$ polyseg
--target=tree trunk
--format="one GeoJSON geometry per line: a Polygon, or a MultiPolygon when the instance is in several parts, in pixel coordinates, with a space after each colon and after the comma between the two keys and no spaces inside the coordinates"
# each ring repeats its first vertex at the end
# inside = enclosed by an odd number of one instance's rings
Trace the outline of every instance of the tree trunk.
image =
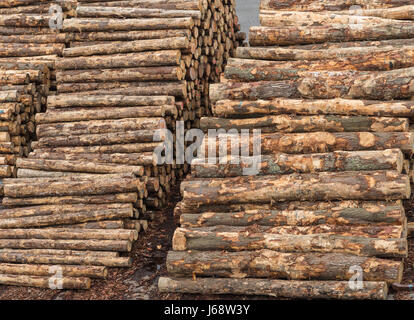
{"type": "Polygon", "coordinates": [[[279,280],[257,279],[230,279],[212,278],[204,279],[198,278],[197,280],[189,279],[179,279],[160,277],[158,285],[159,292],[181,293],[210,295],[215,294],[248,295],[269,296],[271,297],[295,299],[335,299],[352,300],[356,299],[381,300],[386,300],[388,289],[386,282],[364,282],[364,288],[355,290],[350,288],[349,281],[299,281],[279,280]]]}
{"type": "Polygon", "coordinates": [[[212,108],[215,116],[223,118],[242,118],[286,114],[309,115],[317,115],[326,114],[350,116],[371,116],[394,117],[405,117],[410,118],[414,117],[414,102],[410,101],[395,101],[389,102],[362,100],[334,99],[328,100],[308,100],[306,99],[300,100],[278,98],[271,100],[241,101],[222,100],[215,103],[212,108]]]}
{"type": "Polygon", "coordinates": [[[194,250],[210,251],[215,250],[221,250],[238,251],[268,249],[281,252],[300,253],[308,253],[312,252],[325,253],[344,253],[362,256],[369,256],[402,258],[407,257],[408,251],[406,238],[394,238],[384,239],[363,237],[357,234],[356,236],[345,236],[333,234],[284,235],[268,233],[263,233],[262,230],[255,231],[254,228],[241,228],[238,232],[236,227],[222,227],[217,227],[191,229],[179,228],[175,230],[173,241],[173,250],[179,251],[194,250]]]}
{"type": "Polygon", "coordinates": [[[32,287],[51,289],[51,288],[58,289],[69,289],[73,290],[86,289],[90,289],[91,284],[91,280],[88,278],[79,278],[65,277],[57,279],[55,286],[51,287],[54,284],[52,276],[45,277],[24,275],[20,275],[0,274],[0,284],[5,285],[25,286],[32,287]]]}
{"type": "Polygon", "coordinates": [[[326,254],[312,253],[282,253],[269,250],[261,250],[259,251],[225,252],[218,251],[198,252],[189,252],[169,251],[167,258],[167,269],[170,276],[177,277],[186,277],[190,278],[193,274],[197,276],[206,277],[229,278],[264,278],[294,280],[337,280],[348,281],[354,274],[351,267],[356,265],[362,268],[365,281],[386,281],[387,283],[398,282],[402,280],[403,262],[374,258],[362,257],[344,254],[330,253],[326,254]]]}

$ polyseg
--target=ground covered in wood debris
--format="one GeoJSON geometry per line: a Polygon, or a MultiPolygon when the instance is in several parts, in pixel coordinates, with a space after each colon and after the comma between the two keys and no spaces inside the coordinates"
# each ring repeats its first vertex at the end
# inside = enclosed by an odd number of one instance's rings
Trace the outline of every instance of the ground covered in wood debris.
{"type": "MultiPolygon", "coordinates": [[[[268,297],[222,296],[212,296],[167,294],[159,293],[157,289],[158,277],[167,275],[165,263],[166,256],[171,247],[173,233],[179,223],[173,216],[173,209],[180,198],[177,187],[169,201],[168,206],[164,211],[162,216],[167,217],[161,221],[152,223],[145,233],[140,233],[140,239],[134,243],[132,251],[129,255],[134,259],[132,268],[109,268],[107,280],[94,280],[90,290],[60,290],[62,291],[33,288],[6,286],[0,286],[0,300],[163,300],[192,299],[196,300],[211,299],[223,300],[228,299],[273,299],[268,297]]],[[[405,260],[404,284],[414,283],[414,239],[409,239],[409,258],[405,260]]],[[[414,292],[391,292],[389,299],[402,300],[414,300],[414,292]]]]}

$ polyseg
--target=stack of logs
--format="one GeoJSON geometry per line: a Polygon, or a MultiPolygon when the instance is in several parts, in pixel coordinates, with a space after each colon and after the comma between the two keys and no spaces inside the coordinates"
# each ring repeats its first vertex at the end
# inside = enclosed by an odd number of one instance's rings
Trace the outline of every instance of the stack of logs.
{"type": "MultiPolygon", "coordinates": [[[[64,11],[62,30],[49,33],[42,23],[37,26],[42,31],[35,41],[45,41],[57,50],[34,51],[47,45],[23,45],[28,51],[15,61],[21,64],[31,61],[37,65],[45,64],[51,68],[49,80],[50,87],[46,112],[35,115],[37,141],[32,143],[32,151],[27,158],[16,159],[17,179],[3,179],[4,196],[0,213],[0,284],[51,287],[51,280],[59,288],[85,289],[90,287],[90,278],[104,278],[107,273],[106,267],[126,267],[131,265],[130,259],[118,254],[129,251],[140,230],[147,227],[146,218],[162,217],[157,210],[165,205],[167,195],[176,177],[181,178],[187,169],[184,165],[168,164],[160,165],[155,151],[161,142],[153,137],[157,129],[171,129],[175,141],[175,120],[184,120],[183,132],[193,126],[199,126],[199,118],[208,112],[209,105],[208,84],[218,81],[224,65],[243,37],[236,35],[239,29],[234,10],[234,0],[170,0],[164,1],[135,0],[110,2],[96,1],[63,1],[64,11]],[[49,268],[50,264],[58,265],[59,269],[49,268]]],[[[42,2],[37,9],[30,5],[32,1],[13,1],[9,13],[15,12],[24,27],[29,26],[35,14],[44,14],[51,1],[42,2]]],[[[12,36],[12,42],[29,37],[12,36]]]]}
{"type": "Polygon", "coordinates": [[[410,198],[410,162],[414,149],[414,134],[410,129],[410,121],[414,116],[414,57],[414,29],[412,0],[389,1],[385,0],[351,2],[362,7],[357,11],[348,11],[351,1],[319,0],[291,1],[261,0],[261,27],[250,28],[250,47],[239,48],[235,59],[230,59],[222,83],[211,85],[210,90],[214,117],[201,118],[201,129],[222,129],[219,135],[209,130],[210,146],[207,136],[201,148],[210,158],[193,160],[191,177],[181,184],[182,200],[176,208],[182,225],[174,233],[173,250],[167,255],[167,266],[170,278],[160,278],[159,291],[184,293],[259,295],[293,298],[386,299],[389,283],[402,281],[403,260],[407,255],[407,221],[402,200],[410,198]],[[261,157],[247,157],[246,151],[239,156],[239,147],[251,149],[261,145],[261,157]],[[246,176],[253,165],[255,160],[260,163],[258,175],[246,176]],[[221,149],[231,156],[216,159],[215,155],[221,149]],[[261,141],[254,138],[253,129],[261,129],[261,141]],[[240,133],[242,129],[250,129],[250,136],[240,133]],[[221,140],[221,148],[215,145],[221,140]]]}

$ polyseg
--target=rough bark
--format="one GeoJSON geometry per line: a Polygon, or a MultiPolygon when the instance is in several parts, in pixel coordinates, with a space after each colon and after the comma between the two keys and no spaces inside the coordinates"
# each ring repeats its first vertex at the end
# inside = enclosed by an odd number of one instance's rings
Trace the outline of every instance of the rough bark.
{"type": "Polygon", "coordinates": [[[259,251],[225,252],[218,251],[200,252],[187,252],[169,251],[167,258],[167,269],[170,276],[177,277],[186,277],[190,278],[193,274],[197,276],[206,277],[231,278],[264,278],[294,280],[339,280],[348,281],[355,273],[350,271],[351,267],[357,265],[363,269],[364,281],[372,281],[401,282],[402,278],[403,266],[402,262],[375,258],[362,257],[345,254],[291,253],[282,253],[269,250],[261,250],[259,251]]]}
{"type": "MultiPolygon", "coordinates": [[[[46,277],[23,275],[0,274],[0,284],[5,285],[25,286],[32,287],[51,289],[51,283],[53,284],[55,282],[51,282],[51,276],[46,277]]],[[[71,277],[64,277],[56,281],[54,289],[58,289],[59,287],[62,289],[70,289],[74,290],[85,289],[90,289],[91,284],[91,280],[89,278],[71,277]]]]}
{"type": "Polygon", "coordinates": [[[229,279],[213,278],[203,279],[199,278],[196,280],[186,278],[184,279],[179,279],[160,277],[158,285],[159,292],[199,294],[208,295],[219,294],[272,296],[278,298],[305,299],[336,299],[351,300],[355,299],[386,300],[388,289],[386,282],[364,282],[364,289],[352,290],[349,286],[349,281],[303,281],[248,279],[229,279]]]}

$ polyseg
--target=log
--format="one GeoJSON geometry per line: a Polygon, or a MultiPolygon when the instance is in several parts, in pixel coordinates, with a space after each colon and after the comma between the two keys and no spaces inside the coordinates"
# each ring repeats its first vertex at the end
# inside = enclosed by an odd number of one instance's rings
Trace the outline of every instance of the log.
{"type": "MultiPolygon", "coordinates": [[[[68,213],[61,215],[47,215],[35,216],[16,218],[0,219],[0,228],[5,229],[38,227],[62,225],[78,223],[92,222],[115,219],[126,218],[133,218],[133,210],[123,210],[115,210],[85,211],[68,213]]],[[[47,203],[46,201],[38,201],[40,204],[47,203]]],[[[21,202],[22,202],[20,198],[14,202],[21,202]]]]}
{"type": "Polygon", "coordinates": [[[110,229],[108,230],[115,229],[127,229],[125,226],[125,221],[123,220],[107,220],[109,221],[90,222],[70,225],[54,226],[58,228],[61,227],[67,228],[84,229],[110,229]]]}
{"type": "Polygon", "coordinates": [[[51,196],[63,196],[72,195],[76,196],[87,195],[98,195],[131,192],[136,192],[139,184],[137,179],[121,179],[103,177],[92,180],[79,181],[79,177],[76,177],[76,179],[72,181],[66,180],[51,182],[34,182],[29,185],[23,184],[8,184],[4,186],[4,196],[17,198],[51,196]]]}
{"type": "Polygon", "coordinates": [[[240,232],[235,231],[235,227],[211,227],[207,228],[188,229],[182,228],[176,229],[173,239],[173,250],[177,251],[196,250],[208,251],[217,250],[239,251],[267,249],[281,252],[300,253],[308,253],[312,252],[325,253],[343,253],[361,256],[378,257],[389,257],[402,258],[407,257],[408,250],[406,238],[384,239],[326,234],[290,235],[281,235],[269,233],[255,232],[254,228],[246,229],[240,229],[240,232]]]}
{"type": "Polygon", "coordinates": [[[387,296],[388,290],[386,282],[364,282],[364,288],[355,290],[349,288],[349,281],[300,281],[257,279],[240,279],[212,278],[204,279],[198,278],[197,280],[189,279],[179,279],[160,277],[158,284],[158,288],[160,292],[199,294],[207,295],[218,294],[247,295],[252,295],[267,296],[279,298],[302,299],[335,299],[352,300],[356,299],[385,300],[387,296]]]}
{"type": "Polygon", "coordinates": [[[277,0],[261,0],[260,10],[281,10],[314,11],[331,11],[352,9],[351,6],[359,6],[363,9],[368,8],[389,8],[407,5],[412,1],[409,0],[375,0],[371,1],[361,0],[332,0],[328,1],[316,0],[305,0],[298,3],[294,1],[288,2],[281,2],[277,0]]]}
{"type": "MultiPolygon", "coordinates": [[[[384,151],[336,151],[332,153],[325,153],[302,155],[303,154],[293,155],[279,153],[263,156],[259,159],[259,171],[256,175],[268,175],[298,173],[307,173],[339,171],[365,171],[394,170],[401,174],[404,156],[399,149],[389,149],[384,151]]],[[[191,165],[193,176],[197,178],[215,178],[234,177],[246,175],[247,171],[244,169],[252,167],[252,159],[241,157],[230,157],[217,163],[206,161],[200,161],[194,160],[191,165]]]]}
{"type": "MultiPolygon", "coordinates": [[[[207,5],[205,1],[201,0],[125,0],[121,1],[107,1],[98,3],[102,6],[115,7],[113,6],[125,7],[148,8],[154,8],[168,10],[197,10],[201,11],[207,9],[207,5]]],[[[92,3],[83,3],[84,6],[96,6],[96,4],[92,3]]]]}
{"type": "Polygon", "coordinates": [[[164,118],[138,118],[134,119],[130,118],[131,119],[105,120],[96,120],[77,122],[70,123],[42,124],[37,126],[36,133],[38,138],[54,136],[58,135],[63,136],[70,135],[93,134],[106,133],[123,131],[127,131],[166,129],[166,123],[164,118]]]}
{"type": "MultiPolygon", "coordinates": [[[[104,211],[110,212],[111,211],[119,211],[130,212],[131,217],[133,209],[131,203],[111,203],[109,204],[73,204],[45,205],[28,207],[20,208],[12,208],[4,209],[0,210],[0,220],[4,219],[15,218],[30,217],[37,216],[60,215],[64,215],[70,213],[90,212],[97,211],[101,212],[104,211]]],[[[136,201],[136,197],[130,197],[131,202],[136,201]]]]}
{"type": "Polygon", "coordinates": [[[142,166],[138,166],[113,164],[104,164],[91,162],[79,161],[54,160],[40,159],[31,159],[19,158],[16,162],[16,167],[21,168],[41,170],[52,171],[77,172],[92,173],[132,173],[138,176],[142,176],[144,173],[144,169],[142,166]]]}
{"type": "Polygon", "coordinates": [[[78,57],[74,58],[61,58],[56,61],[56,68],[59,70],[68,70],[72,69],[76,70],[83,69],[98,69],[121,68],[151,67],[160,66],[174,66],[180,64],[181,54],[180,50],[163,50],[161,51],[141,52],[137,53],[121,54],[102,56],[78,57]]]}
{"type": "Polygon", "coordinates": [[[89,96],[68,94],[66,95],[56,95],[48,97],[48,108],[71,108],[80,107],[84,108],[89,107],[109,107],[113,106],[120,107],[153,106],[172,105],[175,103],[174,97],[168,96],[154,96],[150,97],[146,96],[123,96],[119,95],[97,96],[89,96]]]}
{"type": "Polygon", "coordinates": [[[337,280],[348,281],[354,274],[350,268],[356,265],[362,268],[365,281],[386,281],[387,283],[398,282],[402,281],[403,266],[402,262],[368,257],[362,257],[344,254],[329,253],[325,254],[313,253],[282,253],[264,249],[257,251],[227,252],[216,251],[200,252],[189,252],[169,251],[167,258],[167,269],[170,276],[177,277],[190,277],[194,274],[199,277],[236,278],[242,279],[249,278],[262,278],[296,280],[337,280]]]}
{"type": "Polygon", "coordinates": [[[105,82],[73,83],[68,84],[66,83],[57,83],[57,89],[58,93],[75,93],[84,92],[89,95],[101,95],[106,94],[135,96],[156,95],[164,95],[173,96],[177,98],[187,98],[187,85],[186,81],[180,81],[178,82],[105,82]]]}
{"type": "Polygon", "coordinates": [[[413,47],[409,45],[401,46],[394,46],[391,44],[383,46],[368,46],[363,43],[353,42],[356,47],[321,48],[317,48],[310,50],[305,46],[299,46],[299,48],[273,47],[238,47],[236,50],[236,57],[240,59],[268,60],[273,61],[299,61],[303,61],[313,61],[317,64],[328,62],[319,60],[333,60],[337,63],[342,63],[346,62],[360,65],[369,61],[381,65],[381,61],[377,61],[376,57],[379,56],[389,59],[393,59],[393,57],[398,57],[395,61],[406,61],[405,50],[411,51],[413,47]],[[362,45],[357,46],[356,44],[362,45]]]}
{"type": "Polygon", "coordinates": [[[57,281],[53,282],[53,280],[50,276],[46,277],[34,276],[22,275],[0,274],[0,284],[5,285],[9,285],[22,286],[43,288],[50,289],[58,289],[59,287],[62,289],[73,289],[77,290],[82,289],[90,289],[91,284],[91,280],[89,278],[71,277],[65,277],[61,278],[57,281]]]}
{"type": "Polygon", "coordinates": [[[121,69],[94,69],[58,71],[56,75],[57,81],[59,83],[94,82],[128,81],[179,81],[184,79],[184,76],[180,67],[173,67],[167,66],[165,67],[145,67],[121,69]]]}
{"type": "Polygon", "coordinates": [[[181,226],[188,228],[209,227],[218,225],[235,226],[249,226],[253,225],[274,226],[308,226],[321,224],[344,225],[367,225],[374,224],[378,226],[385,225],[401,225],[405,224],[405,214],[403,208],[396,206],[378,207],[376,209],[356,208],[335,208],[331,210],[285,210],[255,209],[238,212],[207,212],[198,214],[194,213],[183,214],[179,217],[181,226]]]}
{"type": "Polygon", "coordinates": [[[240,135],[228,134],[219,134],[215,136],[205,136],[200,150],[205,150],[205,154],[209,158],[214,158],[218,153],[220,145],[224,150],[226,155],[237,155],[232,152],[231,140],[242,142],[248,150],[254,150],[253,145],[258,150],[258,144],[260,140],[261,155],[266,155],[278,152],[293,154],[326,153],[326,152],[343,151],[382,150],[393,148],[398,148],[405,153],[411,154],[413,149],[413,143],[414,135],[410,132],[378,132],[374,133],[366,132],[349,132],[339,133],[317,132],[312,132],[308,133],[294,133],[290,134],[276,133],[262,133],[258,142],[257,136],[251,135],[247,138],[242,139],[240,135]],[[213,150],[209,150],[209,143],[212,149],[213,150]]]}
{"type": "MultiPolygon", "coordinates": [[[[62,31],[65,32],[85,32],[90,31],[94,32],[99,31],[120,31],[143,30],[177,29],[192,29],[194,26],[194,20],[190,17],[183,17],[179,18],[159,18],[137,19],[101,19],[97,18],[93,19],[92,18],[86,19],[78,18],[64,19],[62,31]]],[[[0,25],[4,25],[0,20],[0,25]]]]}
{"type": "Polygon", "coordinates": [[[137,130],[139,131],[118,132],[114,132],[98,134],[91,134],[75,135],[67,136],[45,137],[40,138],[38,142],[39,147],[57,147],[80,146],[105,145],[117,144],[126,143],[138,143],[142,142],[146,143],[153,142],[154,138],[154,130],[137,130]]]}
{"type": "Polygon", "coordinates": [[[371,16],[385,18],[389,19],[408,20],[413,20],[414,14],[414,5],[403,5],[398,7],[388,8],[366,9],[353,9],[341,11],[333,12],[339,14],[352,15],[356,14],[360,16],[371,16]]]}
{"type": "Polygon", "coordinates": [[[387,102],[363,100],[332,99],[328,100],[301,100],[277,98],[270,100],[242,101],[220,100],[215,103],[212,107],[215,116],[223,118],[233,118],[256,117],[268,115],[290,114],[305,115],[319,115],[321,114],[355,116],[370,116],[393,117],[414,117],[414,102],[408,101],[397,101],[387,102]]]}
{"type": "MultiPolygon", "coordinates": [[[[51,266],[47,265],[16,264],[0,263],[0,274],[17,275],[44,276],[51,276],[56,272],[51,272],[51,266]]],[[[64,265],[60,267],[62,271],[62,275],[66,277],[86,277],[103,279],[107,277],[107,268],[100,266],[88,266],[64,265]]]]}
{"type": "Polygon", "coordinates": [[[107,257],[119,257],[119,252],[99,251],[89,251],[69,250],[47,249],[5,249],[1,249],[1,253],[25,254],[36,255],[43,255],[72,256],[86,256],[107,257]]]}
{"type": "Polygon", "coordinates": [[[121,240],[134,241],[138,239],[138,232],[131,230],[105,230],[83,229],[50,228],[45,229],[14,229],[0,230],[0,239],[38,239],[61,240],[121,240]]]}
{"type": "Polygon", "coordinates": [[[136,107],[126,107],[122,108],[114,107],[103,107],[89,108],[78,110],[64,110],[49,111],[46,113],[40,113],[36,114],[35,119],[37,124],[84,121],[97,120],[108,120],[132,118],[162,117],[164,117],[166,113],[166,106],[138,106],[136,107]]]}
{"type": "Polygon", "coordinates": [[[53,153],[58,154],[73,153],[71,154],[82,153],[86,154],[89,153],[109,154],[118,153],[137,153],[152,152],[161,142],[153,142],[151,143],[129,144],[119,144],[99,146],[60,147],[58,148],[36,148],[35,152],[39,154],[45,153],[53,153]]]}
{"type": "Polygon", "coordinates": [[[183,29],[163,29],[161,30],[146,30],[124,31],[112,31],[108,32],[104,31],[100,32],[95,32],[75,33],[71,34],[71,39],[74,41],[83,41],[87,42],[94,41],[124,41],[147,40],[154,39],[177,38],[191,38],[191,31],[183,29]]]}
{"type": "Polygon", "coordinates": [[[321,26],[316,25],[306,26],[293,26],[276,28],[274,27],[250,27],[249,40],[251,46],[267,46],[288,45],[307,44],[329,42],[343,42],[347,41],[378,40],[401,39],[413,38],[414,33],[414,24],[410,23],[396,23],[394,19],[392,23],[374,24],[337,24],[321,26]]]}
{"type": "Polygon", "coordinates": [[[114,267],[130,267],[132,263],[132,259],[128,257],[102,257],[90,255],[86,256],[77,256],[69,255],[65,256],[57,255],[45,255],[33,254],[17,253],[19,254],[11,253],[0,253],[0,262],[11,263],[38,264],[70,265],[86,265],[114,267]]]}
{"type": "Polygon", "coordinates": [[[244,177],[198,180],[189,180],[182,182],[181,187],[184,202],[204,204],[257,203],[269,203],[275,201],[292,201],[299,200],[303,201],[353,200],[381,200],[386,199],[391,200],[406,199],[410,198],[410,185],[408,176],[399,174],[393,171],[365,171],[360,172],[325,172],[314,174],[298,174],[257,177],[244,177]]]}
{"type": "Polygon", "coordinates": [[[156,9],[130,8],[114,7],[82,6],[77,6],[76,11],[77,17],[107,18],[117,18],[121,19],[130,18],[168,18],[187,17],[191,17],[195,19],[201,19],[201,12],[197,10],[174,10],[156,9]]]}
{"type": "Polygon", "coordinates": [[[121,203],[133,203],[137,201],[137,193],[119,193],[115,194],[96,195],[82,196],[51,196],[31,198],[19,198],[3,197],[2,205],[9,207],[18,206],[16,207],[37,205],[62,204],[96,204],[121,203]]]}
{"type": "Polygon", "coordinates": [[[9,239],[5,240],[0,240],[1,247],[4,248],[29,249],[34,248],[68,249],[71,250],[101,250],[114,251],[127,252],[131,251],[131,242],[123,240],[59,240],[37,239],[9,239]]]}
{"type": "Polygon", "coordinates": [[[333,115],[309,116],[287,115],[279,115],[250,119],[224,119],[216,117],[202,117],[200,120],[200,128],[204,131],[208,131],[208,129],[223,129],[227,130],[234,129],[238,130],[245,129],[253,129],[257,128],[264,132],[284,132],[289,133],[312,132],[361,132],[365,131],[370,132],[395,132],[408,131],[409,125],[409,120],[405,118],[377,117],[355,116],[339,116],[333,115]]]}
{"type": "Polygon", "coordinates": [[[64,49],[62,53],[64,57],[72,57],[85,56],[102,55],[126,53],[147,51],[168,50],[182,50],[191,52],[195,50],[193,45],[186,37],[174,37],[172,38],[156,39],[138,40],[126,42],[119,42],[79,47],[70,48],[64,49]]]}
{"type": "Polygon", "coordinates": [[[330,99],[336,98],[359,99],[386,100],[403,99],[410,99],[414,92],[413,80],[414,68],[407,68],[388,71],[375,72],[361,71],[330,71],[308,72],[300,73],[299,78],[282,81],[265,81],[242,83],[234,83],[230,82],[210,85],[210,97],[213,103],[218,101],[227,99],[234,100],[246,100],[269,99],[281,97],[284,98],[291,98],[330,99]]]}

